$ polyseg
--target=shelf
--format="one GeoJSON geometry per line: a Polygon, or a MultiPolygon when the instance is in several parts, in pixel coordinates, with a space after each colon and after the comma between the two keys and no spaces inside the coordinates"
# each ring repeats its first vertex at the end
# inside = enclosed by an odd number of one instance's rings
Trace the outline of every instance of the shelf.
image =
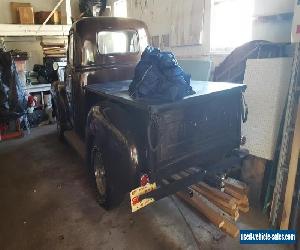
{"type": "Polygon", "coordinates": [[[38,25],[30,25],[10,24],[0,24],[0,37],[13,36],[18,37],[23,36],[21,37],[28,36],[67,36],[71,27],[71,25],[44,25],[46,26],[38,25]]]}

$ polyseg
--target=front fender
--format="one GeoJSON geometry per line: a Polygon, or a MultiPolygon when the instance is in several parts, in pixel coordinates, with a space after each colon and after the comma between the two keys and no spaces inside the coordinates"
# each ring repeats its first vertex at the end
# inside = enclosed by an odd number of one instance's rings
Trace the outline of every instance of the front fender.
{"type": "Polygon", "coordinates": [[[54,101],[54,108],[57,115],[57,110],[58,112],[60,117],[59,117],[61,124],[61,125],[65,130],[72,129],[72,124],[70,119],[70,115],[68,102],[67,95],[64,83],[62,82],[57,81],[52,84],[51,91],[54,101]]]}

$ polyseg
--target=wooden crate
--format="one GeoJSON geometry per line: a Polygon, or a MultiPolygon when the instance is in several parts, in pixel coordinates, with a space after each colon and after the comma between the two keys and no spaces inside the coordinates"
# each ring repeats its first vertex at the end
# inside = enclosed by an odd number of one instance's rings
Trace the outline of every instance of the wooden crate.
{"type": "MultiPolygon", "coordinates": [[[[43,23],[49,15],[52,12],[45,11],[41,11],[39,12],[35,12],[35,23],[38,24],[43,24],[43,23]]],[[[54,13],[47,23],[48,24],[61,24],[61,15],[60,11],[55,11],[54,13]]]]}
{"type": "Polygon", "coordinates": [[[34,24],[34,15],[33,8],[31,7],[20,7],[16,10],[18,10],[19,16],[20,24],[34,24]]]}
{"type": "Polygon", "coordinates": [[[19,24],[20,22],[18,10],[19,7],[32,7],[31,4],[32,3],[24,3],[14,2],[10,2],[11,13],[12,21],[13,24],[19,24]]]}

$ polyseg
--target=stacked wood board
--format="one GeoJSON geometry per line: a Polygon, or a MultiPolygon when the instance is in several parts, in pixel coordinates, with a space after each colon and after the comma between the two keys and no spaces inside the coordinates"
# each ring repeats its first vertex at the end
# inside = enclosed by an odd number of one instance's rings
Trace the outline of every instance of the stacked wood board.
{"type": "MultiPolygon", "coordinates": [[[[15,24],[29,24],[25,22],[25,23],[21,21],[20,15],[20,8],[25,8],[25,12],[30,11],[30,16],[32,10],[32,18],[33,23],[29,23],[32,24],[34,23],[33,14],[33,10],[31,4],[31,3],[10,2],[11,13],[12,19],[12,23],[15,24]]],[[[22,19],[24,19],[24,15],[22,13],[22,19]]],[[[23,9],[21,11],[23,13],[22,11],[23,9]]],[[[27,19],[26,21],[28,21],[27,19]]]]}
{"type": "MultiPolygon", "coordinates": [[[[232,237],[237,237],[239,233],[239,229],[236,224],[237,219],[238,220],[240,212],[245,213],[249,212],[248,188],[246,184],[237,180],[230,178],[225,179],[225,185],[224,192],[216,188],[210,186],[203,182],[200,182],[190,187],[188,190],[176,193],[179,198],[187,203],[203,215],[212,223],[226,233],[232,237]]],[[[179,179],[179,176],[174,176],[175,179],[179,179]]]]}
{"type": "Polygon", "coordinates": [[[66,48],[66,44],[64,43],[57,43],[41,42],[41,44],[43,51],[44,57],[61,58],[65,58],[66,56],[67,51],[66,48]]]}

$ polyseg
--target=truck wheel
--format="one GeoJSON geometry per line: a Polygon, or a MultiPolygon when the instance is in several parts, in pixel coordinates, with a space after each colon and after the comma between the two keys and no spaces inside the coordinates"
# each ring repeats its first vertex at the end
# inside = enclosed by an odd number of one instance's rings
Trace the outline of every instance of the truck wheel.
{"type": "Polygon", "coordinates": [[[95,184],[94,182],[96,188],[97,200],[100,205],[106,205],[107,195],[107,186],[106,173],[103,160],[103,157],[101,153],[99,148],[97,146],[93,146],[91,154],[91,172],[94,179],[95,184]]]}
{"type": "Polygon", "coordinates": [[[94,144],[91,148],[90,161],[90,166],[89,168],[90,172],[96,192],[96,197],[98,204],[108,210],[113,208],[119,205],[123,198],[122,193],[117,189],[113,189],[113,184],[109,177],[108,169],[106,167],[104,163],[104,156],[101,151],[99,146],[94,144]]]}

